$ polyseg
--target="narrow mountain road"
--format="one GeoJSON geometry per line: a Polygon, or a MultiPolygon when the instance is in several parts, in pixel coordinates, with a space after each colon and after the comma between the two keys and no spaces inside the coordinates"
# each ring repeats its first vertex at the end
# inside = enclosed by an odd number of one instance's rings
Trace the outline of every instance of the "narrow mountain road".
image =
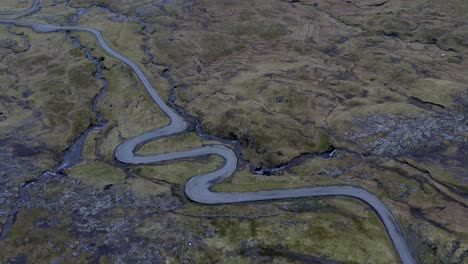
{"type": "MultiPolygon", "coordinates": [[[[363,189],[349,186],[328,186],[244,192],[218,192],[212,191],[212,187],[216,184],[233,175],[237,168],[237,157],[231,149],[221,145],[213,145],[182,151],[152,155],[137,155],[133,152],[138,147],[149,141],[155,140],[181,132],[187,129],[187,122],[172,109],[162,100],[141,69],[133,62],[108,46],[102,35],[98,30],[86,27],[68,26],[59,26],[8,19],[0,19],[0,23],[32,28],[36,32],[77,31],[88,32],[94,35],[102,48],[110,55],[128,65],[138,77],[156,105],[172,120],[169,125],[147,132],[123,142],[115,149],[115,157],[121,162],[131,164],[150,164],[165,161],[177,160],[208,155],[216,155],[224,158],[224,165],[220,168],[211,172],[192,177],[185,185],[185,193],[190,200],[204,204],[224,204],[296,198],[332,196],[343,196],[356,198],[365,202],[376,212],[382,221],[401,259],[402,263],[407,264],[417,263],[416,257],[412,253],[403,233],[394,217],[382,202],[373,194],[363,189]]],[[[36,11],[40,8],[39,0],[35,0],[31,9],[20,11],[0,12],[0,14],[25,14],[36,11]]]]}

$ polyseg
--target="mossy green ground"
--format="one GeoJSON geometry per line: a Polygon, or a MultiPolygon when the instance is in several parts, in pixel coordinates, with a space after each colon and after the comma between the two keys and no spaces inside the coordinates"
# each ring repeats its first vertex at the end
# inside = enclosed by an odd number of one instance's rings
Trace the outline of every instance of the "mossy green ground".
{"type": "MultiPolygon", "coordinates": [[[[216,159],[207,159],[199,165],[189,162],[184,162],[153,166],[143,166],[135,169],[134,177],[128,177],[121,168],[111,166],[113,150],[123,137],[129,137],[154,126],[147,118],[157,124],[163,125],[166,121],[146,99],[132,75],[111,58],[105,57],[106,69],[103,73],[110,83],[109,90],[98,106],[109,121],[108,128],[94,132],[86,142],[84,161],[65,171],[70,177],[79,179],[81,183],[99,189],[111,186],[114,191],[132,191],[143,197],[152,197],[163,194],[169,195],[171,190],[163,185],[153,183],[151,179],[162,180],[177,184],[183,184],[188,177],[216,168],[216,159]],[[103,161],[94,161],[97,157],[92,145],[100,147],[100,153],[103,157],[103,161]],[[130,119],[127,113],[120,113],[119,109],[126,109],[134,113],[130,119]],[[155,111],[151,114],[138,114],[147,111],[155,111]],[[135,90],[130,91],[128,86],[135,90]],[[139,174],[145,177],[140,179],[139,174]],[[147,103],[146,107],[140,106],[147,103]]],[[[370,258],[368,262],[374,262],[367,252],[371,245],[361,245],[353,250],[351,241],[347,242],[335,232],[334,223],[342,222],[347,217],[329,211],[324,213],[316,212],[304,216],[290,213],[258,220],[241,221],[228,218],[214,221],[194,220],[189,216],[176,216],[177,221],[189,221],[190,228],[204,224],[216,232],[215,236],[206,238],[206,243],[209,247],[189,253],[188,257],[202,261],[212,259],[224,260],[234,262],[249,261],[250,256],[243,256],[242,241],[246,240],[249,245],[265,248],[281,246],[295,252],[310,254],[333,259],[353,260],[370,258]],[[212,252],[224,253],[228,256],[234,252],[240,256],[236,257],[225,257],[212,252]],[[298,217],[296,225],[288,225],[287,222],[294,217],[298,217]],[[346,250],[339,255],[331,254],[339,248],[346,250]],[[234,228],[239,226],[242,236],[235,235],[234,228]],[[284,243],[278,238],[289,237],[284,243]],[[356,252],[352,256],[346,252],[356,252]],[[259,239],[264,242],[253,243],[259,239]],[[308,243],[299,243],[305,239],[308,243]],[[252,224],[259,228],[251,228],[252,224]],[[279,232],[274,229],[283,230],[279,232]]],[[[19,241],[3,249],[6,257],[12,257],[19,252],[24,252],[34,246],[27,241],[34,241],[35,255],[28,256],[38,259],[53,259],[40,247],[46,237],[59,245],[71,241],[63,234],[47,231],[47,236],[36,230],[33,224],[42,215],[47,215],[47,211],[37,211],[38,216],[31,214],[25,220],[23,214],[32,210],[22,209],[14,226],[6,241],[19,241]]],[[[171,139],[164,140],[159,144],[151,143],[141,149],[141,153],[150,152],[164,152],[173,149],[195,146],[202,143],[192,133],[171,139]]],[[[380,223],[371,212],[366,215],[366,220],[352,220],[355,216],[351,214],[345,225],[349,225],[354,231],[349,233],[350,240],[355,232],[374,237],[379,236],[384,232],[380,223]]],[[[395,254],[389,244],[388,237],[384,239],[380,245],[372,242],[374,249],[382,251],[389,263],[394,260],[395,254]]],[[[232,206],[226,209],[229,215],[246,214],[245,206],[232,206]]],[[[197,213],[213,213],[224,207],[198,207],[197,213]]],[[[92,79],[91,83],[82,82],[82,89],[90,89],[92,84],[99,89],[99,83],[92,79]]],[[[54,198],[52,193],[61,191],[61,186],[54,186],[45,197],[54,198]]],[[[162,230],[155,229],[154,234],[158,236],[165,235],[178,235],[162,230]]],[[[59,247],[54,254],[72,254],[66,249],[59,247]]],[[[49,41],[50,36],[25,31],[36,38],[45,37],[49,41]]],[[[35,75],[36,81],[40,83],[45,76],[35,75]]],[[[183,213],[190,214],[192,204],[183,213]]],[[[87,255],[80,255],[81,260],[87,259],[87,255]]],[[[255,211],[256,205],[248,205],[255,211]]],[[[146,232],[142,235],[148,236],[153,233],[146,232]]],[[[56,108],[51,114],[63,109],[56,108]]],[[[63,226],[69,222],[64,218],[63,226]]],[[[60,34],[56,34],[57,38],[63,38],[60,34]]],[[[169,260],[175,256],[167,255],[169,260]]],[[[93,72],[88,70],[89,77],[93,72]]],[[[287,260],[278,256],[279,260],[287,260]]],[[[58,228],[59,233],[64,231],[58,228]]],[[[33,55],[31,60],[36,60],[33,55]]],[[[26,57],[23,62],[28,62],[26,57]]],[[[96,55],[100,55],[96,49],[96,55]]]]}
{"type": "MultiPolygon", "coordinates": [[[[90,125],[94,116],[90,108],[91,100],[100,90],[99,84],[93,76],[92,64],[84,57],[84,53],[71,45],[60,48],[62,43],[68,41],[63,34],[57,33],[47,34],[32,34],[30,30],[13,28],[18,33],[25,32],[27,41],[31,43],[38,43],[27,50],[11,54],[2,60],[2,68],[8,73],[1,76],[2,80],[1,88],[3,93],[2,108],[1,137],[7,139],[9,145],[38,165],[46,169],[59,159],[58,155],[81,133],[90,125]]],[[[23,45],[21,38],[16,39],[18,45],[23,45]]],[[[2,26],[3,34],[7,39],[8,35],[2,26]]]]}
{"type": "MultiPolygon", "coordinates": [[[[408,102],[411,97],[461,113],[464,109],[459,100],[466,82],[466,63],[462,58],[467,44],[458,37],[466,31],[464,26],[444,35],[447,25],[438,20],[431,26],[409,11],[423,1],[392,2],[383,6],[384,10],[400,10],[410,14],[387,12],[365,6],[376,1],[359,3],[365,11],[357,11],[351,6],[332,1],[302,1],[296,5],[285,2],[199,1],[202,8],[182,6],[177,0],[149,10],[150,49],[158,62],[174,66],[172,74],[177,83],[177,103],[199,118],[205,130],[220,136],[237,138],[241,142],[243,157],[257,164],[279,164],[305,152],[322,152],[333,146],[341,148],[334,159],[313,158],[276,176],[251,175],[245,166],[233,177],[215,187],[216,190],[237,191],[339,184],[362,186],[379,196],[397,218],[422,263],[436,263],[440,259],[455,263],[467,251],[466,200],[443,185],[448,185],[464,192],[467,184],[450,174],[440,164],[410,163],[429,170],[433,177],[389,157],[370,156],[360,152],[360,145],[346,141],[345,136],[355,117],[381,114],[410,115],[427,114],[431,111],[408,102]],[[212,14],[223,18],[211,20],[212,14]]],[[[178,257],[170,250],[161,250],[169,263],[189,259],[203,262],[244,263],[259,261],[250,252],[265,252],[273,263],[294,262],[275,253],[275,249],[284,248],[292,252],[349,263],[396,263],[397,257],[381,224],[369,208],[355,200],[336,198],[225,206],[203,206],[188,202],[182,195],[183,183],[190,177],[216,168],[223,161],[213,157],[161,164],[130,167],[114,162],[113,154],[116,146],[123,140],[170,122],[152,103],[143,88],[129,68],[103,52],[90,34],[72,33],[98,57],[103,57],[104,76],[110,83],[109,89],[97,107],[110,122],[104,129],[92,132],[86,142],[83,161],[67,171],[70,177],[80,179],[83,185],[104,194],[106,185],[115,193],[135,193],[146,200],[179,195],[186,208],[166,214],[145,215],[135,233],[144,239],[184,242],[178,257]],[[202,243],[191,247],[184,237],[193,233],[203,237],[202,243]],[[257,219],[244,219],[250,216],[264,216],[257,219]]],[[[90,100],[103,84],[92,78],[93,67],[62,33],[38,34],[20,27],[33,46],[26,54],[18,53],[7,58],[16,68],[21,89],[5,89],[18,99],[24,87],[35,82],[39,87],[29,100],[42,114],[43,125],[34,128],[37,138],[29,143],[33,148],[38,136],[51,149],[42,160],[35,156],[30,159],[46,168],[52,167],[60,153],[94,119],[90,110],[90,100]]],[[[118,16],[100,8],[92,7],[79,20],[79,25],[99,28],[111,47],[134,60],[148,75],[164,99],[168,96],[168,84],[158,75],[164,68],[150,65],[144,51],[142,26],[134,16],[141,3],[137,1],[73,1],[72,6],[100,4],[122,14],[118,16]]],[[[50,261],[53,255],[71,256],[71,250],[63,248],[47,249],[47,243],[86,240],[81,237],[67,238],[64,226],[69,225],[69,215],[64,215],[60,228],[38,231],[33,222],[51,212],[23,208],[6,241],[0,242],[6,259],[35,249],[30,258],[50,261]]],[[[191,133],[143,145],[138,152],[143,154],[159,153],[207,144],[191,133]]],[[[64,22],[76,10],[44,0],[44,8],[30,19],[52,23],[64,22]]],[[[463,17],[463,2],[447,4],[434,0],[427,4],[442,14],[463,17]]],[[[33,117],[33,113],[9,104],[10,126],[16,128],[33,117]]],[[[113,222],[135,211],[130,208],[115,208],[108,213],[113,222]]],[[[52,186],[46,193],[50,199],[63,192],[65,186],[52,186]]],[[[13,86],[17,77],[5,74],[6,66],[0,77],[13,86]]],[[[19,36],[11,36],[19,44],[14,48],[19,51],[23,48],[19,36]]],[[[116,262],[114,256],[104,256],[101,261],[116,262]]],[[[90,257],[82,254],[76,262],[85,262],[90,257]]],[[[443,155],[449,160],[455,155],[447,150],[443,155]]]]}
{"type": "Polygon", "coordinates": [[[4,0],[3,2],[2,0],[0,11],[5,11],[28,9],[31,5],[31,1],[27,0],[4,0]]]}

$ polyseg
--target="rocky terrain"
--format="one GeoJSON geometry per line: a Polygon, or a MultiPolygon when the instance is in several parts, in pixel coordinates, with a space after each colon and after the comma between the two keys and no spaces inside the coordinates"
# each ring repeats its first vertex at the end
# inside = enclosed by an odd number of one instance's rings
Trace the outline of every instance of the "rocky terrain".
{"type": "MultiPolygon", "coordinates": [[[[467,193],[468,189],[468,91],[465,56],[468,50],[466,14],[468,4],[463,1],[421,0],[406,1],[390,0],[243,1],[43,0],[39,12],[12,17],[54,24],[87,26],[100,29],[110,46],[138,63],[171,106],[191,121],[190,132],[144,145],[138,152],[143,154],[168,152],[218,142],[234,148],[240,160],[238,174],[214,188],[226,191],[254,190],[336,184],[360,186],[374,193],[387,205],[399,222],[420,263],[468,263],[467,193]]],[[[91,35],[84,33],[38,33],[26,28],[1,25],[0,30],[0,263],[272,263],[398,263],[399,259],[378,218],[364,203],[348,198],[302,199],[223,206],[204,206],[188,201],[183,192],[183,185],[189,177],[217,168],[222,161],[214,156],[154,165],[128,166],[114,160],[114,148],[124,140],[170,122],[152,103],[136,77],[127,66],[103,53],[91,35]]],[[[1,1],[0,10],[18,10],[30,7],[30,1],[1,1]]]]}

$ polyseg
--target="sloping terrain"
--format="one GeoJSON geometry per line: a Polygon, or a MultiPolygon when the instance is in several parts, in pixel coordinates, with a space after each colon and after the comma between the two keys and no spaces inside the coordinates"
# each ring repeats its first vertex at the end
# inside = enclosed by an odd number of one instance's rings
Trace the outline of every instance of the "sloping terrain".
{"type": "MultiPolygon", "coordinates": [[[[137,62],[172,107],[191,120],[191,132],[144,145],[138,153],[161,153],[220,141],[236,150],[241,162],[238,174],[215,188],[226,191],[254,190],[336,184],[360,186],[375,193],[389,208],[398,220],[421,263],[465,263],[468,257],[467,218],[468,94],[465,55],[467,48],[465,15],[468,5],[462,1],[176,1],[41,1],[41,10],[22,19],[57,24],[75,24],[99,29],[112,47],[137,62]]],[[[127,166],[114,161],[114,149],[123,140],[169,123],[151,101],[129,68],[104,53],[89,33],[37,33],[22,27],[2,26],[0,33],[1,77],[0,118],[1,158],[0,221],[3,230],[0,245],[1,262],[136,262],[244,262],[395,263],[398,259],[380,221],[364,203],[345,198],[301,199],[291,201],[207,207],[188,202],[183,193],[183,185],[188,178],[219,166],[222,160],[212,157],[155,165],[127,166]],[[83,157],[63,170],[60,166],[74,143],[84,132],[83,157]]],[[[6,1],[1,10],[25,9],[30,5],[24,1],[6,1]]]]}

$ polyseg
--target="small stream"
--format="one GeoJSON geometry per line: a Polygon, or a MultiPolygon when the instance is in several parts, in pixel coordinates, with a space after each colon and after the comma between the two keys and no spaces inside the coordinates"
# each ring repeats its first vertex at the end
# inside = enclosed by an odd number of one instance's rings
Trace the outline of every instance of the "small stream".
{"type": "MultiPolygon", "coordinates": [[[[37,176],[33,179],[22,183],[19,187],[18,193],[18,197],[14,204],[0,233],[0,240],[5,239],[9,231],[14,224],[21,205],[27,202],[29,198],[27,191],[28,187],[44,177],[54,176],[63,173],[63,169],[71,167],[80,161],[82,158],[83,145],[87,137],[93,130],[102,129],[107,123],[107,121],[98,110],[98,105],[100,100],[104,95],[108,89],[109,83],[102,75],[102,71],[103,67],[99,59],[98,59],[92,55],[88,48],[82,45],[77,38],[72,36],[70,32],[66,32],[67,38],[71,40],[73,45],[85,52],[86,58],[94,64],[96,69],[94,75],[95,78],[102,81],[103,85],[98,94],[93,98],[91,108],[92,111],[95,115],[96,119],[82,134],[78,136],[64,153],[61,161],[58,166],[51,171],[47,171],[37,176]]],[[[80,15],[84,13],[87,9],[80,8],[75,16],[73,16],[71,24],[76,24],[77,21],[80,15]]],[[[30,44],[23,35],[22,37],[29,49],[30,44]]],[[[4,14],[1,11],[0,14],[4,14]]]]}
{"type": "MultiPolygon", "coordinates": [[[[87,59],[94,64],[95,68],[94,77],[102,82],[103,86],[98,93],[93,99],[91,109],[97,120],[89,126],[80,136],[76,138],[69,148],[65,152],[61,163],[57,166],[56,171],[62,171],[63,169],[71,167],[80,161],[82,157],[83,146],[89,134],[94,130],[102,129],[108,122],[98,110],[98,105],[100,100],[108,90],[109,82],[103,77],[102,73],[103,67],[100,60],[92,55],[89,49],[81,44],[77,38],[71,35],[71,34],[68,30],[66,33],[67,38],[71,40],[73,45],[83,51],[87,59]]],[[[86,8],[79,8],[76,15],[72,17],[71,25],[75,25],[80,15],[86,12],[86,8]]]]}

